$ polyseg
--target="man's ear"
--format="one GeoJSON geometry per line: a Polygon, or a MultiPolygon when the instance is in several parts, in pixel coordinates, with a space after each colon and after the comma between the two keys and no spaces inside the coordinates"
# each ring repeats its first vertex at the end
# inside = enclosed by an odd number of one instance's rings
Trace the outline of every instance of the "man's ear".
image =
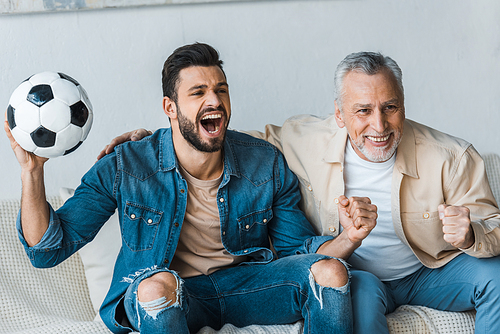
{"type": "Polygon", "coordinates": [[[345,122],[344,122],[342,113],[339,108],[336,100],[334,101],[335,109],[335,118],[337,125],[341,128],[345,127],[345,122]]]}
{"type": "Polygon", "coordinates": [[[173,100],[168,97],[165,96],[163,99],[163,108],[164,112],[171,120],[177,118],[177,108],[176,104],[173,100]]]}

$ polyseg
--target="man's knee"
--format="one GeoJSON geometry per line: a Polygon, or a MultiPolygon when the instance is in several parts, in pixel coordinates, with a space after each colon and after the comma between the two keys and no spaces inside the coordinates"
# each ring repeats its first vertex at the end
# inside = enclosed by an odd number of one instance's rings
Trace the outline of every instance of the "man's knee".
{"type": "Polygon", "coordinates": [[[156,300],[165,297],[168,302],[169,300],[169,306],[177,301],[177,294],[179,286],[178,280],[172,273],[166,272],[159,272],[141,281],[138,287],[137,293],[137,297],[140,302],[148,302],[156,300]]]}
{"type": "Polygon", "coordinates": [[[336,259],[325,259],[317,262],[312,265],[311,271],[317,284],[325,287],[329,287],[336,288],[345,286],[349,280],[349,276],[346,267],[343,263],[336,259]]]}

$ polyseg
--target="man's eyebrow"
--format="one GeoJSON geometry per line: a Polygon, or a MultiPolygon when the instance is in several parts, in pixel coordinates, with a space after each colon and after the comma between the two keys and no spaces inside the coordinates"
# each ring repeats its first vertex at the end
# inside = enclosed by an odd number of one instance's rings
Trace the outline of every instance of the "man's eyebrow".
{"type": "Polygon", "coordinates": [[[354,104],[353,107],[355,109],[363,109],[370,108],[374,105],[370,104],[354,104]]]}
{"type": "Polygon", "coordinates": [[[207,88],[207,85],[197,85],[199,86],[194,86],[188,89],[188,91],[191,91],[201,89],[207,88]]]}
{"type": "MultiPolygon", "coordinates": [[[[372,108],[373,106],[373,104],[355,104],[354,103],[353,108],[357,109],[361,109],[372,108]]],[[[385,101],[381,104],[384,106],[391,104],[397,104],[399,103],[399,99],[398,98],[394,98],[387,101],[385,101]]]]}
{"type": "Polygon", "coordinates": [[[398,104],[399,103],[399,99],[398,98],[394,98],[394,99],[389,100],[382,103],[382,105],[394,104],[398,104]]]}
{"type": "MultiPolygon", "coordinates": [[[[200,85],[194,86],[188,89],[188,91],[191,91],[201,89],[206,89],[208,86],[204,84],[200,85]]],[[[220,82],[215,86],[217,87],[221,87],[223,86],[228,87],[228,86],[227,82],[220,82]]]]}

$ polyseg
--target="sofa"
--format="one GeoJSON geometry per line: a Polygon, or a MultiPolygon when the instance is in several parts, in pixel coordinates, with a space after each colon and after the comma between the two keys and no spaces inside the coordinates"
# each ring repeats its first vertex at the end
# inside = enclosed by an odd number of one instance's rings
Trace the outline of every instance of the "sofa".
{"type": "MultiPolygon", "coordinates": [[[[71,257],[55,268],[39,269],[32,267],[17,236],[15,224],[20,202],[16,200],[0,200],[0,273],[0,333],[18,334],[91,333],[111,333],[102,322],[97,313],[99,307],[110,284],[113,265],[120,247],[120,234],[116,214],[107,222],[94,240],[71,257]]],[[[451,333],[474,333],[474,325],[475,311],[463,312],[445,312],[419,306],[402,305],[394,312],[386,316],[391,333],[451,333]]],[[[302,322],[288,325],[236,327],[228,324],[218,331],[205,327],[197,334],[302,334],[302,322]]],[[[500,201],[500,157],[495,154],[484,154],[484,158],[489,181],[496,199],[500,201]]],[[[62,188],[60,194],[47,199],[56,208],[72,195],[72,189],[62,188]]]]}

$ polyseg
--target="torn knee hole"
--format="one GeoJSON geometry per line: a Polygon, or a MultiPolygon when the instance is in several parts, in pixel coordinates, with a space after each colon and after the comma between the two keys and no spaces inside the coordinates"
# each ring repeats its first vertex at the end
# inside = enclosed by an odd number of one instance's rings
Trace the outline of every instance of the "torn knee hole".
{"type": "Polygon", "coordinates": [[[179,288],[180,284],[176,277],[172,274],[167,272],[162,272],[154,275],[145,279],[139,284],[137,292],[137,297],[140,302],[147,302],[156,301],[164,297],[168,303],[174,303],[178,301],[178,296],[179,288]]]}
{"type": "Polygon", "coordinates": [[[325,259],[317,262],[312,265],[310,271],[312,275],[315,282],[321,286],[325,287],[338,288],[345,286],[348,283],[349,277],[347,270],[344,264],[340,261],[336,259],[325,259]]]}

